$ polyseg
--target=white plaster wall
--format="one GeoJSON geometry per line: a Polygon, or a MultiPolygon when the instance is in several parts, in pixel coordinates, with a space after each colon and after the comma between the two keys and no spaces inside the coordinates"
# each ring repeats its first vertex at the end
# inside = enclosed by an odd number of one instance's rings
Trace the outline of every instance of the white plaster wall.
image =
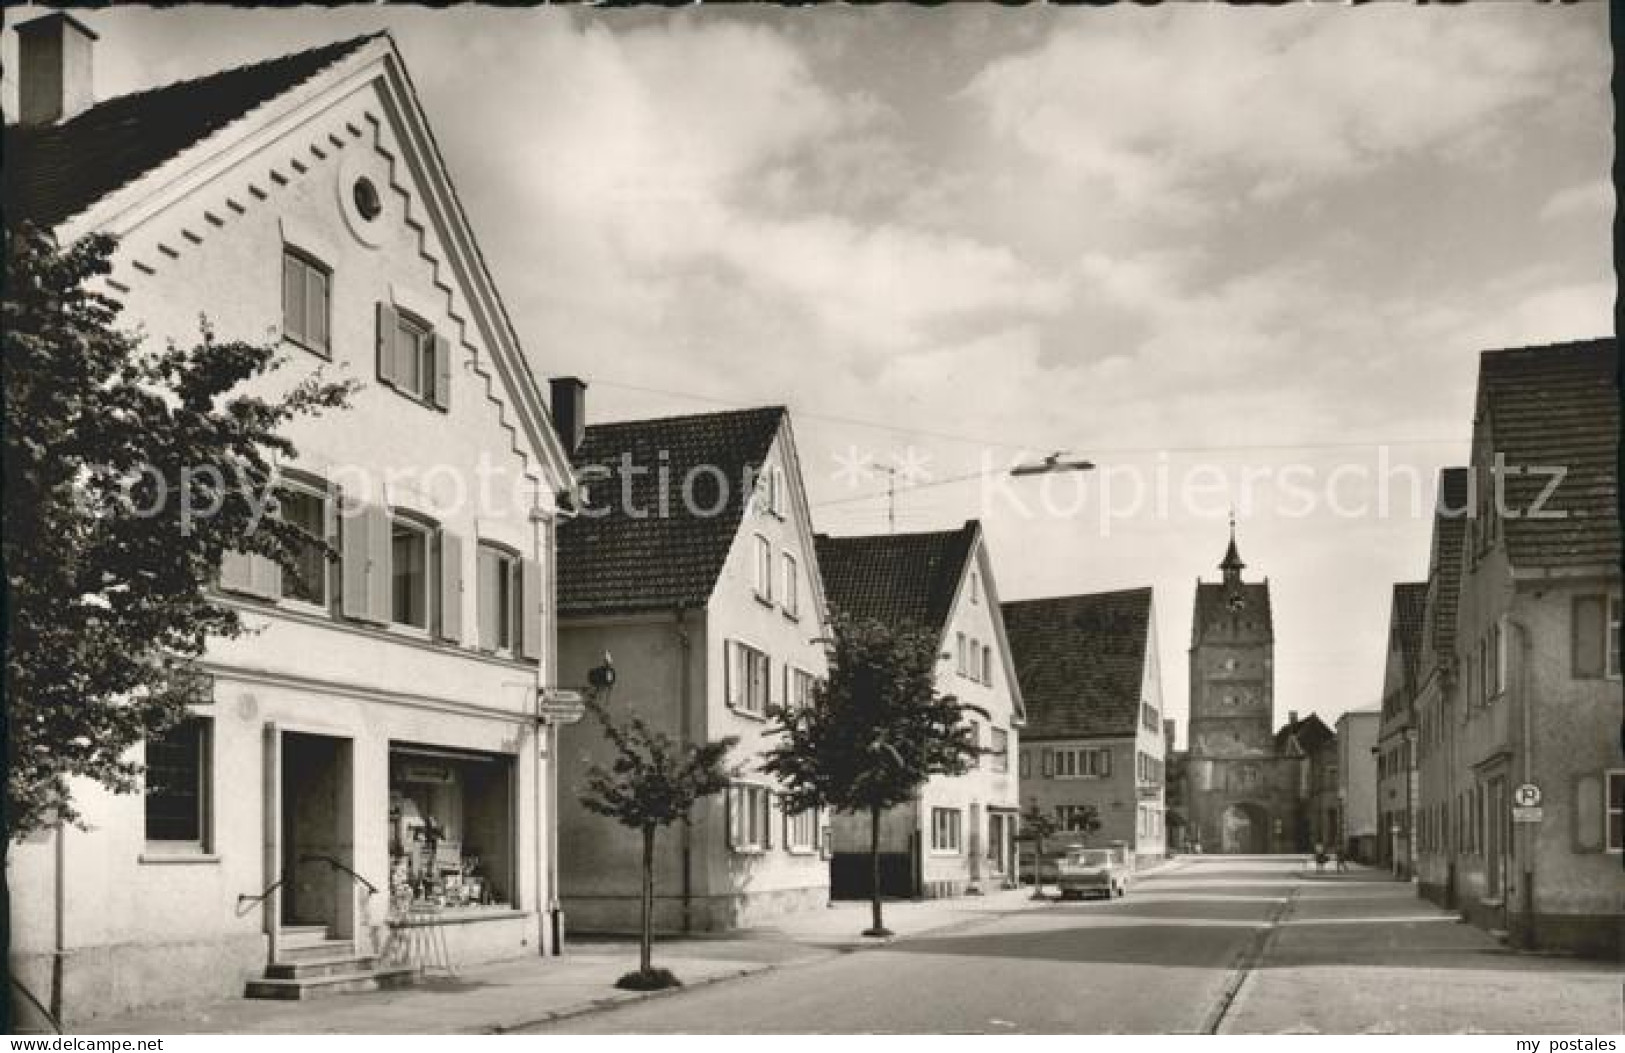
{"type": "MultiPolygon", "coordinates": [[[[728,707],[725,694],[725,640],[740,640],[765,652],[771,659],[771,698],[782,701],[784,663],[791,663],[822,679],[828,671],[821,638],[825,632],[812,579],[816,565],[812,537],[794,511],[791,494],[786,496],[782,518],[756,505],[747,510],[713,592],[706,613],[704,717],[709,740],[735,734],[741,740],[734,755],[750,773],[747,778],[773,786],[773,780],[759,772],[762,755],[772,744],[767,721],[728,707]],[[775,553],[774,604],[765,604],[756,597],[754,586],[755,537],[758,533],[768,538],[775,553]],[[787,550],[795,556],[799,571],[800,614],[792,619],[781,607],[782,555],[787,550]]],[[[759,854],[734,852],[727,848],[724,801],[716,797],[705,804],[703,820],[695,827],[693,842],[697,873],[710,893],[738,892],[770,902],[775,895],[787,904],[798,901],[787,893],[800,892],[803,906],[828,895],[828,863],[816,853],[796,854],[784,849],[782,816],[774,801],[774,848],[759,854]]],[[[767,455],[764,468],[784,468],[794,490],[800,490],[788,460],[782,431],[767,455]]]]}
{"type": "MultiPolygon", "coordinates": [[[[356,378],[366,384],[349,410],[289,425],[301,468],[331,477],[342,471],[351,494],[370,480],[373,496],[432,514],[464,539],[463,635],[475,638],[475,539],[494,538],[550,565],[551,531],[526,515],[534,506],[547,513],[561,480],[548,477],[493,372],[490,355],[428,219],[377,91],[366,85],[284,134],[265,136],[257,151],[126,233],[109,286],[127,307],[122,320],[152,341],[195,342],[202,313],[220,340],[274,340],[281,323],[281,258],[285,242],[314,254],[332,269],[331,364],[289,343],[285,368],[254,385],[260,391],[282,390],[320,369],[329,379],[356,378]],[[400,303],[455,337],[451,405],[445,413],[410,401],[375,382],[375,303],[400,303]],[[382,190],[387,208],[361,239],[353,234],[340,202],[351,178],[368,173],[382,190]],[[482,509],[450,505],[459,487],[470,492],[483,461],[518,495],[482,509]]],[[[211,647],[207,663],[215,673],[215,858],[187,864],[143,864],[141,799],[79,789],[91,830],[67,834],[65,884],[69,962],[84,966],[70,981],[70,1014],[82,996],[102,1010],[164,998],[239,993],[243,970],[264,963],[263,923],[258,910],[236,915],[236,896],[264,888],[262,728],[268,721],[337,729],[355,738],[356,868],[381,888],[387,887],[387,743],[405,739],[518,754],[519,900],[534,911],[537,898],[536,752],[523,718],[538,685],[552,679],[551,603],[544,597],[544,657],[540,665],[497,659],[400,630],[375,629],[245,601],[241,605],[253,634],[211,647]]],[[[12,855],[14,949],[23,956],[48,953],[53,943],[52,849],[48,840],[19,847],[12,855]]],[[[488,955],[534,949],[536,918],[532,914],[505,937],[462,941],[488,955]]],[[[371,905],[375,922],[386,904],[371,905]]]]}
{"type": "MultiPolygon", "coordinates": [[[[972,770],[958,777],[934,776],[923,788],[918,812],[925,882],[963,882],[973,877],[986,878],[990,869],[985,859],[988,849],[988,808],[1018,809],[1019,805],[1019,730],[1015,725],[1016,712],[1006,669],[1007,656],[1002,651],[985,580],[981,583],[979,600],[972,603],[968,575],[961,583],[944,636],[937,672],[938,692],[956,697],[961,703],[981,707],[992,715],[991,723],[978,715],[970,716],[979,724],[982,747],[992,746],[991,726],[1009,731],[1008,771],[995,772],[992,758],[984,755],[972,770]],[[993,668],[990,685],[958,672],[956,648],[959,633],[991,648],[993,668]],[[931,849],[932,808],[958,808],[962,814],[962,845],[958,852],[941,852],[931,849]],[[973,833],[971,805],[977,805],[977,829],[973,833]],[[983,859],[972,861],[972,850],[980,853],[983,859]]],[[[982,540],[967,561],[979,577],[985,577],[982,540]]],[[[860,816],[860,843],[867,845],[868,823],[860,816]]]]}

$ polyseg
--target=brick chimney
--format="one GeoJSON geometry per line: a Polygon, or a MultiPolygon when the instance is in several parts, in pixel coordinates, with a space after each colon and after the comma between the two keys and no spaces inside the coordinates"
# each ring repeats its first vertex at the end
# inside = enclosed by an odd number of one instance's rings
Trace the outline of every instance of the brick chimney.
{"type": "Polygon", "coordinates": [[[1289,710],[1288,715],[1288,727],[1295,727],[1298,722],[1298,711],[1293,710],[1289,710]]]}
{"type": "Polygon", "coordinates": [[[559,377],[550,379],[551,411],[554,425],[568,456],[573,459],[583,442],[586,423],[585,393],[588,386],[577,377],[559,377]]]}
{"type": "Polygon", "coordinates": [[[72,16],[61,13],[53,13],[18,25],[18,97],[19,123],[30,126],[51,124],[70,119],[93,105],[93,52],[97,34],[72,16]]]}

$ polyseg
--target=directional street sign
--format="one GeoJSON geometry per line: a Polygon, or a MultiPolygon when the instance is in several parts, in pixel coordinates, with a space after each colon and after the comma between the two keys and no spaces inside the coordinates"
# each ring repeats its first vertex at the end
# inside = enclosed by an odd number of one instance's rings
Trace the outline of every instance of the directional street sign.
{"type": "Polygon", "coordinates": [[[1526,783],[1517,787],[1513,794],[1513,805],[1524,808],[1538,808],[1542,803],[1543,798],[1541,790],[1536,784],[1526,783]]]}
{"type": "Polygon", "coordinates": [[[1543,808],[1539,806],[1513,806],[1512,811],[1512,822],[1517,823],[1537,823],[1543,821],[1543,808]]]}

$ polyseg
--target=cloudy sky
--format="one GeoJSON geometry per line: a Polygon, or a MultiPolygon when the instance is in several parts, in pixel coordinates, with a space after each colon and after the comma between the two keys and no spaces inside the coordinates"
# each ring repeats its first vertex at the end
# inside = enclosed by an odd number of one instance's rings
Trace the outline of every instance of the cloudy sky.
{"type": "Polygon", "coordinates": [[[1063,9],[1044,7],[591,10],[100,11],[85,16],[100,33],[96,89],[101,98],[381,27],[393,32],[538,375],[582,375],[596,421],[781,402],[792,408],[817,527],[836,534],[886,530],[885,478],[852,469],[866,457],[904,467],[895,513],[899,530],[944,528],[984,518],[1005,599],[1154,585],[1169,714],[1184,717],[1192,583],[1215,574],[1233,504],[1249,573],[1271,578],[1276,612],[1277,709],[1335,714],[1379,701],[1391,582],[1424,577],[1432,472],[1465,458],[1477,350],[1608,333],[1613,309],[1607,8],[1493,3],[1461,8],[1320,5],[1256,10],[1213,5],[1063,9]],[[1094,459],[1099,471],[1010,483],[984,468],[1060,448],[1094,459]]]}

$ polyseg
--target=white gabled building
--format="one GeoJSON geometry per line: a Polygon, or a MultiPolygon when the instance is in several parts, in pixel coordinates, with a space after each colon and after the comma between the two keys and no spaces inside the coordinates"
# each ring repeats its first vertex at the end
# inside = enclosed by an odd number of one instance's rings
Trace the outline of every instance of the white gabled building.
{"type": "Polygon", "coordinates": [[[73,17],[54,14],[19,26],[23,124],[6,128],[7,206],[70,239],[92,230],[116,234],[120,243],[107,287],[151,341],[196,341],[201,313],[221,340],[280,340],[289,364],[257,384],[291,385],[315,372],[364,382],[350,409],[289,425],[299,456],[284,468],[283,511],[326,535],[342,557],[328,566],[313,552],[311,580],[301,587],[261,559],[228,559],[218,588],[257,633],[209,649],[214,697],[164,740],[145,744],[149,792],[121,797],[78,786],[89,829],[50,832],[12,849],[12,964],[23,984],[71,1021],[132,1006],[256,993],[287,998],[324,984],[307,976],[309,959],[335,959],[327,985],[368,987],[425,964],[424,947],[458,965],[549,950],[548,828],[552,817],[537,700],[554,678],[554,527],[574,477],[391,38],[371,35],[94,104],[88,94],[95,35],[73,17]]]}
{"type": "MultiPolygon", "coordinates": [[[[997,890],[1016,881],[1015,841],[1019,810],[1018,775],[1015,762],[1026,711],[1005,631],[989,550],[979,521],[971,520],[955,531],[819,538],[818,557],[834,611],[899,627],[907,624],[941,634],[937,689],[968,707],[967,718],[984,753],[964,775],[929,778],[914,801],[888,811],[882,818],[882,889],[886,894],[936,897],[997,890]]],[[[870,863],[870,819],[866,816],[837,815],[833,826],[832,890],[840,897],[867,897],[873,881],[870,863]]]]}

